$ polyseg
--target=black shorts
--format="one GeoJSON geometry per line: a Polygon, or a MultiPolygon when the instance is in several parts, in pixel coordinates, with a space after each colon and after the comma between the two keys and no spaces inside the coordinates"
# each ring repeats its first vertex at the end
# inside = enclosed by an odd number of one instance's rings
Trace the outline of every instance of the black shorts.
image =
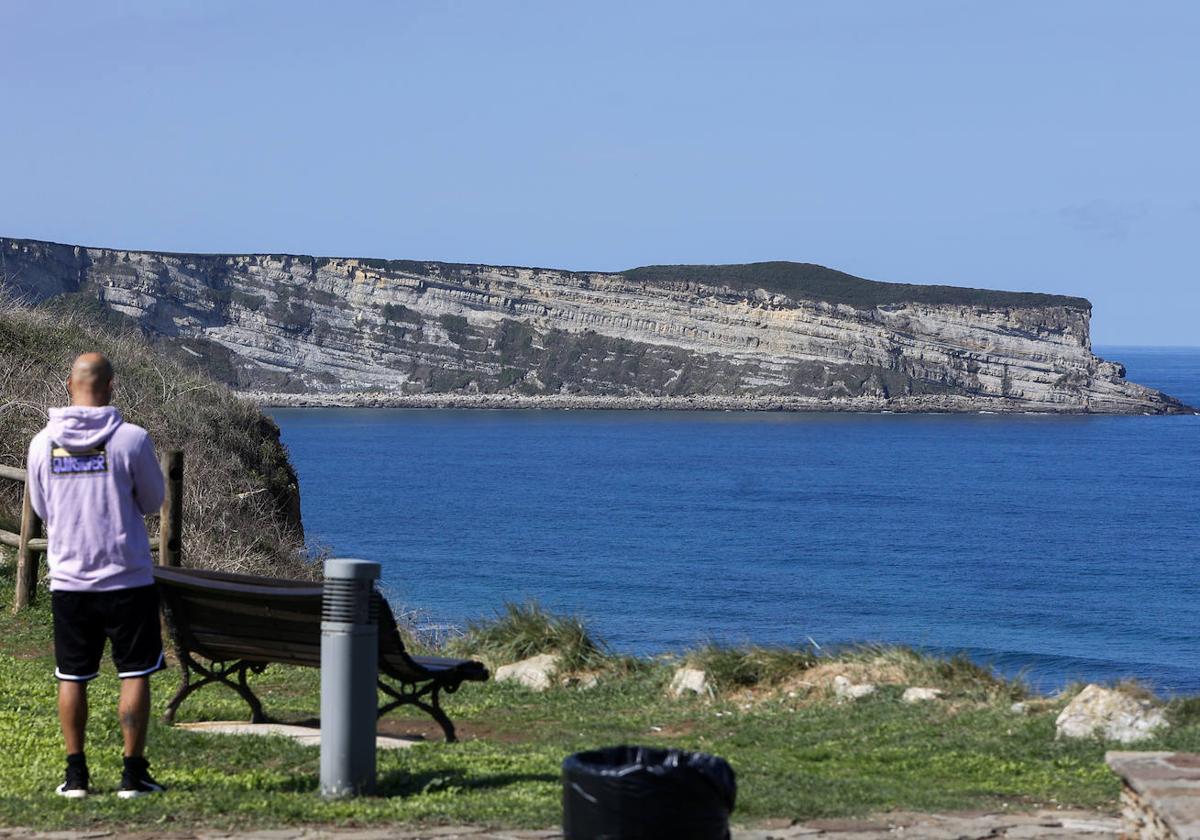
{"type": "Polygon", "coordinates": [[[84,682],[97,677],[106,638],[112,642],[112,657],[120,678],[141,677],[165,668],[161,638],[157,590],[155,585],[141,587],[97,592],[53,591],[51,595],[55,639],[56,677],[61,680],[84,682]]]}

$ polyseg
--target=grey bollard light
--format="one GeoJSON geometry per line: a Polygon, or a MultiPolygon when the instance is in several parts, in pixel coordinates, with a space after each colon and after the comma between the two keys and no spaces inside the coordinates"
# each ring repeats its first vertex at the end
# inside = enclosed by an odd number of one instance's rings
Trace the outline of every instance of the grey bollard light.
{"type": "Polygon", "coordinates": [[[376,562],[339,558],[325,560],[321,631],[320,792],[324,798],[341,798],[373,792],[376,778],[376,715],[378,636],[378,606],[373,597],[375,581],[380,577],[380,565],[376,562]]]}

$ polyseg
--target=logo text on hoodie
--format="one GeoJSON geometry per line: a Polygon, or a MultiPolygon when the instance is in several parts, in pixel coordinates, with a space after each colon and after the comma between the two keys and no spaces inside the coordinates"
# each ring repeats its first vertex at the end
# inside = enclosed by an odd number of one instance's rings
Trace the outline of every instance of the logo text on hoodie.
{"type": "Polygon", "coordinates": [[[76,451],[70,451],[60,446],[54,446],[51,451],[50,470],[52,475],[65,477],[100,474],[108,472],[108,463],[106,453],[103,448],[98,448],[76,451]]]}

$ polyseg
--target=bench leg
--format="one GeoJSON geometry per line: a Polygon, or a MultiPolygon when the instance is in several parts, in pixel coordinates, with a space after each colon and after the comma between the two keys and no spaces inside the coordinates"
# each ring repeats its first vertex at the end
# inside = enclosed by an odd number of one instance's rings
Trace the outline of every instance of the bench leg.
{"type": "Polygon", "coordinates": [[[182,651],[179,656],[182,678],[179,689],[169,703],[164,714],[164,722],[172,723],[177,710],[185,698],[200,688],[213,683],[221,683],[238,693],[249,706],[251,711],[250,723],[261,723],[269,721],[260,701],[249,686],[247,680],[247,671],[260,672],[264,666],[239,661],[229,666],[214,662],[212,668],[207,668],[196,661],[187,651],[182,651]],[[201,675],[201,679],[193,683],[190,678],[192,670],[201,675]],[[236,681],[230,679],[230,675],[236,674],[236,681]]]}
{"type": "Polygon", "coordinates": [[[402,686],[399,691],[381,680],[377,680],[379,689],[393,699],[377,709],[377,719],[402,705],[413,705],[429,714],[441,726],[447,743],[453,743],[458,740],[453,722],[441,707],[440,698],[441,685],[429,684],[419,690],[414,687],[407,690],[402,686]],[[428,693],[431,703],[424,702],[421,698],[428,693]]]}
{"type": "Polygon", "coordinates": [[[263,723],[268,722],[268,717],[263,710],[261,702],[249,687],[247,681],[247,670],[251,667],[243,663],[238,670],[238,683],[234,688],[250,706],[252,714],[250,723],[263,723]]]}
{"type": "Polygon", "coordinates": [[[175,694],[169,702],[163,716],[163,721],[168,724],[173,723],[177,709],[184,699],[194,690],[190,685],[190,675],[191,669],[189,665],[190,656],[185,655],[179,657],[181,673],[181,683],[175,694]]]}
{"type": "Polygon", "coordinates": [[[446,743],[453,743],[457,741],[456,731],[453,723],[441,707],[439,697],[440,688],[435,688],[431,694],[431,704],[426,704],[417,700],[416,705],[431,715],[439,724],[443,730],[446,743]]]}

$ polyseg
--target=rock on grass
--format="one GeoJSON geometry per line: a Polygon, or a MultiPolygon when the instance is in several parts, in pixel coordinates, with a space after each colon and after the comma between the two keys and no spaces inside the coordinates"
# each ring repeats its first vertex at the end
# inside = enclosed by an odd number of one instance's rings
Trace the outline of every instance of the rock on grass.
{"type": "Polygon", "coordinates": [[[1136,699],[1120,691],[1089,684],[1063,709],[1056,721],[1056,738],[1088,738],[1098,735],[1104,739],[1125,743],[1132,743],[1152,738],[1157,730],[1168,726],[1164,713],[1146,701],[1136,699]]]}
{"type": "Polygon", "coordinates": [[[708,696],[712,694],[712,690],[709,684],[706,672],[698,669],[683,667],[675,671],[668,691],[671,696],[678,698],[688,693],[692,693],[703,696],[708,696]]]}
{"type": "Polygon", "coordinates": [[[840,675],[833,679],[833,685],[835,696],[843,700],[857,700],[875,693],[876,685],[869,683],[854,684],[847,677],[840,675]]]}
{"type": "Polygon", "coordinates": [[[514,682],[536,691],[543,691],[550,687],[554,673],[558,670],[561,658],[558,654],[539,654],[517,662],[504,665],[497,669],[494,678],[496,682],[514,682]]]}

